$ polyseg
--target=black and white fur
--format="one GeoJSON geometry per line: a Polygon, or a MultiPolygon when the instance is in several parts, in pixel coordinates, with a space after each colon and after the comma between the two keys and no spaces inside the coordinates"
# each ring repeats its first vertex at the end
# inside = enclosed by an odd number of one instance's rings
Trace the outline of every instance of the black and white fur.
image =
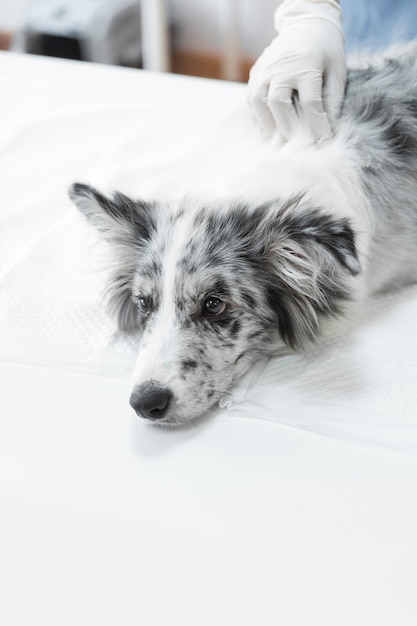
{"type": "Polygon", "coordinates": [[[269,355],[285,344],[298,351],[321,338],[331,322],[348,313],[364,296],[417,280],[417,45],[413,43],[398,53],[393,52],[349,72],[344,105],[339,119],[334,122],[335,138],[321,145],[312,145],[301,137],[278,149],[261,138],[249,112],[245,112],[230,137],[217,136],[211,147],[212,159],[208,161],[206,148],[200,169],[207,184],[192,184],[197,176],[189,169],[189,192],[180,199],[160,202],[133,200],[118,192],[108,198],[85,184],[73,184],[70,197],[114,249],[107,294],[109,309],[123,331],[142,331],[140,349],[133,377],[131,404],[140,416],[169,425],[184,423],[205,413],[262,356],[269,355]]]}

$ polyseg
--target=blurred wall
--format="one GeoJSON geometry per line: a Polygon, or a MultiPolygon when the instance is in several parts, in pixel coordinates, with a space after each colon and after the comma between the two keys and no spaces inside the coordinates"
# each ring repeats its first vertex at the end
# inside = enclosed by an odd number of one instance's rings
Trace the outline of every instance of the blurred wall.
{"type": "Polygon", "coordinates": [[[237,9],[237,22],[236,26],[244,55],[248,57],[257,57],[274,36],[273,15],[280,0],[166,0],[174,30],[174,45],[180,48],[205,52],[218,52],[224,45],[225,32],[228,28],[230,6],[234,3],[237,9]]]}
{"type": "Polygon", "coordinates": [[[0,30],[6,30],[13,31],[18,28],[26,7],[34,0],[0,0],[0,30]]]}
{"type": "MultiPolygon", "coordinates": [[[[274,36],[273,18],[274,10],[281,0],[165,0],[166,4],[171,35],[172,67],[176,72],[213,77],[229,77],[246,80],[249,67],[274,36]],[[226,62],[240,63],[240,68],[224,72],[224,66],[227,47],[229,54],[232,47],[232,54],[226,62]]],[[[18,29],[27,6],[32,2],[39,2],[43,0],[0,0],[0,47],[7,48],[11,33],[18,29]]],[[[85,3],[93,0],[72,0],[85,3]]]]}
{"type": "Polygon", "coordinates": [[[247,81],[249,68],[274,36],[273,14],[281,0],[166,0],[172,27],[172,69],[176,72],[215,78],[226,78],[247,81]]]}
{"type": "MultiPolygon", "coordinates": [[[[228,22],[230,2],[235,2],[237,8],[238,22],[237,27],[239,32],[244,54],[249,57],[257,57],[274,34],[273,25],[273,13],[280,0],[166,0],[170,21],[173,26],[173,43],[178,48],[203,52],[218,52],[224,44],[224,37],[228,22]]],[[[26,8],[31,3],[39,0],[0,0],[0,30],[15,30],[18,26],[26,8]]],[[[81,0],[87,2],[90,0],[81,0]]]]}

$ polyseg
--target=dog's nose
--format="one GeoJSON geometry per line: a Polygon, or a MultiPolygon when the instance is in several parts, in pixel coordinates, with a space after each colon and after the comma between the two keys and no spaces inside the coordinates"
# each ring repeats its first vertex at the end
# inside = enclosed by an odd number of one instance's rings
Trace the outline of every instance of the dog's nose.
{"type": "Polygon", "coordinates": [[[138,415],[153,421],[161,419],[166,415],[172,396],[172,392],[168,389],[154,383],[145,383],[134,389],[130,397],[130,404],[138,415]]]}

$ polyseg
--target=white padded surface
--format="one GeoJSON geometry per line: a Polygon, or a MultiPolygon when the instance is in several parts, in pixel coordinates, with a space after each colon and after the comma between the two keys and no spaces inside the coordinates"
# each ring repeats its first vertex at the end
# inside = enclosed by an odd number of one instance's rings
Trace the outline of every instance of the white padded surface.
{"type": "Polygon", "coordinates": [[[0,583],[2,591],[0,618],[1,624],[172,624],[352,625],[417,623],[415,584],[417,505],[417,412],[416,399],[417,361],[417,291],[413,288],[370,305],[357,329],[336,345],[306,357],[288,356],[257,365],[207,421],[189,430],[163,431],[137,423],[128,405],[129,375],[135,355],[135,343],[116,336],[101,307],[100,292],[104,277],[100,271],[97,241],[66,197],[66,189],[73,180],[83,180],[103,188],[150,196],[171,189],[180,159],[243,101],[244,86],[6,54],[0,56],[0,163],[2,175],[0,211],[0,583]]]}

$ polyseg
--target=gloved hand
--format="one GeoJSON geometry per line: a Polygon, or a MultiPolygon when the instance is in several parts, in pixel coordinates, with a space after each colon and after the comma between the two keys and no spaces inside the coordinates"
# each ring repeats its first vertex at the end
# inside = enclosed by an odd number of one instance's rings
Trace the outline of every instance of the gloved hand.
{"type": "Polygon", "coordinates": [[[248,100],[259,123],[268,135],[274,135],[284,141],[290,139],[303,123],[315,139],[324,139],[332,135],[329,119],[333,119],[339,112],[343,99],[346,77],[346,67],[341,8],[335,0],[286,0],[275,12],[275,27],[279,34],[265,50],[251,69],[248,87],[248,100]]]}

